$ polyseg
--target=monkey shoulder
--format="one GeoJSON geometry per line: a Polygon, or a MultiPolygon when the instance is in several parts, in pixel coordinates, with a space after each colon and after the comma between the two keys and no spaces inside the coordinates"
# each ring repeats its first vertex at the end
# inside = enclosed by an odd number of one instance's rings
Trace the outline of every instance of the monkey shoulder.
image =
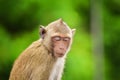
{"type": "Polygon", "coordinates": [[[38,49],[41,45],[41,40],[36,40],[38,41],[34,41],[31,45],[27,46],[29,47],[25,49],[19,56],[15,62],[22,61],[27,59],[27,60],[33,56],[36,55],[34,54],[38,52],[36,51],[40,49],[38,49]]]}

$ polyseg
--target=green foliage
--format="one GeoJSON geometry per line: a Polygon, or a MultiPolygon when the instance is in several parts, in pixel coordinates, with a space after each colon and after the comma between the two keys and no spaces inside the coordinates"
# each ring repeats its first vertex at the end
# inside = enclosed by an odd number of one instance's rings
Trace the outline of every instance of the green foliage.
{"type": "Polygon", "coordinates": [[[91,52],[90,47],[91,47],[90,43],[90,39],[89,35],[84,32],[81,31],[80,34],[78,32],[80,31],[77,31],[75,37],[74,36],[74,41],[72,42],[74,42],[71,50],[69,54],[68,55],[68,56],[66,63],[67,61],[66,65],[65,70],[63,77],[63,80],[74,80],[72,79],[79,80],[92,80],[93,74],[93,61],[91,52]]]}
{"type": "MultiPolygon", "coordinates": [[[[64,21],[72,28],[76,28],[77,30],[76,32],[71,50],[68,55],[66,62],[65,69],[63,76],[63,80],[93,80],[94,74],[94,62],[93,55],[91,50],[92,44],[91,45],[90,24],[90,1],[88,0],[83,0],[85,1],[79,0],[59,0],[61,1],[53,0],[0,0],[0,80],[8,80],[9,75],[14,61],[25,48],[26,48],[34,41],[38,39],[39,39],[39,25],[41,24],[46,26],[49,23],[59,18],[63,18],[64,21]]],[[[120,68],[119,70],[120,64],[119,66],[120,56],[119,52],[120,44],[120,40],[119,36],[120,32],[120,1],[118,0],[104,0],[103,3],[103,31],[104,37],[105,57],[105,65],[106,69],[105,70],[105,74],[106,80],[119,80],[120,78],[120,68]]]]}

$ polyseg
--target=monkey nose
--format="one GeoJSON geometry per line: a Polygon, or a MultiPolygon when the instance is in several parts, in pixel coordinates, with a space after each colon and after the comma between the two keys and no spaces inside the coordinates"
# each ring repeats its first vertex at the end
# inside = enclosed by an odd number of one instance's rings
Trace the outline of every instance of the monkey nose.
{"type": "Polygon", "coordinates": [[[58,49],[63,50],[65,49],[61,47],[58,49]]]}

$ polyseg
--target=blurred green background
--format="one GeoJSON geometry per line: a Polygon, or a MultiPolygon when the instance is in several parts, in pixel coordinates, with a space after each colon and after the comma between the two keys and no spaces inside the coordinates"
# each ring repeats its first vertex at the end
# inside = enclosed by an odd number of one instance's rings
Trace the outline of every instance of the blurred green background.
{"type": "Polygon", "coordinates": [[[14,61],[24,49],[28,47],[32,42],[39,39],[40,38],[39,33],[39,25],[43,25],[45,26],[49,23],[58,19],[61,18],[72,28],[76,28],[76,32],[71,50],[68,55],[62,80],[95,80],[94,78],[96,73],[100,74],[99,73],[99,69],[101,68],[104,72],[98,76],[100,76],[104,78],[99,78],[99,80],[120,80],[120,36],[119,38],[120,32],[120,1],[118,0],[103,0],[101,4],[102,4],[102,23],[103,23],[101,31],[103,36],[101,38],[103,41],[102,45],[103,43],[102,49],[103,47],[103,53],[101,53],[102,57],[100,56],[96,56],[94,52],[92,50],[92,46],[95,45],[91,42],[93,41],[91,37],[91,19],[94,18],[94,14],[91,18],[91,10],[92,10],[91,6],[97,3],[91,3],[91,0],[38,0],[0,0],[0,80],[8,80],[11,69],[14,61]],[[102,58],[100,59],[102,63],[96,63],[97,59],[98,58],[102,58]],[[101,67],[94,66],[97,64],[103,65],[101,67]]]}

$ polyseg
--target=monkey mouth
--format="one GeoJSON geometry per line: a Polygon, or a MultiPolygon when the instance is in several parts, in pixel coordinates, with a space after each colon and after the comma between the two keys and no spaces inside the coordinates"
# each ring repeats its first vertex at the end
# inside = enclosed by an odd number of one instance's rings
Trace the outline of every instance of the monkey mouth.
{"type": "Polygon", "coordinates": [[[57,53],[58,58],[59,57],[63,57],[65,55],[62,53],[57,53]]]}

